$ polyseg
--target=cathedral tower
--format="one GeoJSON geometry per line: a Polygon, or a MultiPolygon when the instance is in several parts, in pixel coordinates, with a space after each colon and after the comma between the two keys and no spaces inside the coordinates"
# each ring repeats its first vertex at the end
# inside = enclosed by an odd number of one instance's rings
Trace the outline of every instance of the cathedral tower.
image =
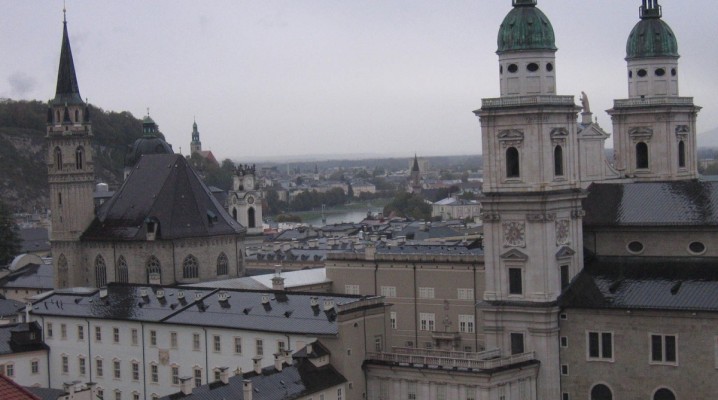
{"type": "Polygon", "coordinates": [[[629,99],[614,100],[614,107],[608,111],[613,121],[616,167],[623,175],[640,180],[680,180],[697,178],[696,119],[700,107],[693,105],[693,98],[679,96],[678,73],[678,45],[673,31],[662,19],[662,9],[657,0],[643,0],[639,9],[640,19],[629,35],[626,46],[626,55],[629,99]]]}
{"type": "Polygon", "coordinates": [[[74,270],[81,262],[79,255],[78,244],[81,235],[90,224],[94,216],[93,192],[94,188],[94,173],[91,124],[89,108],[80,96],[69,39],[66,19],[63,19],[63,34],[55,98],[49,101],[47,120],[47,134],[48,148],[47,159],[52,219],[51,241],[56,273],[56,287],[65,287],[71,285],[69,270],[74,270]]]}
{"type": "Polygon", "coordinates": [[[200,139],[200,135],[198,131],[198,127],[196,121],[195,122],[194,120],[193,125],[192,137],[190,145],[190,155],[196,153],[202,153],[202,145],[200,139]]]}
{"type": "Polygon", "coordinates": [[[486,348],[500,348],[503,355],[533,352],[541,364],[538,379],[538,398],[551,399],[559,398],[558,315],[557,299],[570,280],[582,268],[582,216],[581,201],[585,196],[580,184],[578,163],[577,116],[579,109],[572,96],[556,96],[556,50],[553,28],[545,14],[538,9],[536,0],[512,0],[513,7],[501,25],[498,36],[498,48],[501,97],[482,99],[482,109],[475,111],[481,120],[484,169],[484,196],[482,200],[484,227],[485,275],[486,283],[483,306],[486,348]]]}

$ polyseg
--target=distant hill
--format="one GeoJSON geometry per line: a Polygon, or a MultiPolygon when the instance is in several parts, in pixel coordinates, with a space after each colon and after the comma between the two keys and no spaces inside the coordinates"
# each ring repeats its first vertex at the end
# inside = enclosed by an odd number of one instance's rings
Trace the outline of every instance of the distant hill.
{"type": "MultiPolygon", "coordinates": [[[[0,197],[9,204],[13,211],[24,211],[43,210],[49,207],[48,200],[46,153],[46,128],[47,104],[39,101],[17,101],[0,98],[0,197]]],[[[142,135],[141,121],[128,112],[113,112],[90,106],[90,111],[95,139],[95,171],[98,181],[106,182],[112,187],[117,187],[122,181],[124,157],[129,145],[142,135]]]]}
{"type": "Polygon", "coordinates": [[[697,141],[698,147],[705,147],[718,148],[718,127],[714,128],[714,129],[698,134],[697,141]]]}

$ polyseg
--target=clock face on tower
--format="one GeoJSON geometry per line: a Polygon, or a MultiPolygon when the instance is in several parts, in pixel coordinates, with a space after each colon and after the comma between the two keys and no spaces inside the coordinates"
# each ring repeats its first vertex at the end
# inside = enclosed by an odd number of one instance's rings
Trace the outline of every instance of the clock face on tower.
{"type": "Polygon", "coordinates": [[[247,203],[249,204],[253,204],[254,202],[254,198],[251,196],[250,195],[247,199],[247,203]]]}

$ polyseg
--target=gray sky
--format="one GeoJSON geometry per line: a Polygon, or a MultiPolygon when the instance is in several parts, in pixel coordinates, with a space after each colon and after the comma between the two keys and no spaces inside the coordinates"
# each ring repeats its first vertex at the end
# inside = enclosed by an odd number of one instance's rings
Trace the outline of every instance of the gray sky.
{"type": "MultiPolygon", "coordinates": [[[[477,154],[481,152],[480,125],[471,111],[480,107],[481,98],[499,96],[496,39],[498,27],[511,6],[511,0],[333,0],[192,1],[186,0],[122,1],[68,0],[68,26],[82,96],[106,110],[129,111],[141,118],[147,109],[176,151],[188,152],[193,116],[198,122],[203,148],[212,150],[219,159],[250,160],[281,156],[331,154],[418,155],[477,154]]],[[[588,93],[592,108],[605,130],[612,131],[607,110],[614,99],[627,97],[625,42],[637,20],[640,0],[539,0],[539,6],[552,22],[556,34],[558,94],[579,96],[582,90],[588,93]]],[[[62,30],[62,1],[0,0],[0,97],[46,100],[54,96],[62,30]]],[[[680,57],[680,95],[695,97],[695,103],[704,107],[699,116],[699,133],[718,127],[718,46],[717,1],[661,0],[665,19],[678,37],[680,57]]]]}

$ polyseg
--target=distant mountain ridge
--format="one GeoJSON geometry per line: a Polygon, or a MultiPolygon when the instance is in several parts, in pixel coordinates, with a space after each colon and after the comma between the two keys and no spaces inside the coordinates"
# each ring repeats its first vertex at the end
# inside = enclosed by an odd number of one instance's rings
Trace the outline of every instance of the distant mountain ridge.
{"type": "MultiPolygon", "coordinates": [[[[43,211],[49,207],[48,194],[46,154],[46,126],[47,104],[39,101],[16,101],[8,99],[0,99],[0,172],[0,196],[10,207],[15,212],[43,211]]],[[[142,135],[142,122],[130,113],[105,111],[91,105],[90,112],[93,126],[95,158],[95,174],[98,181],[107,183],[112,187],[117,187],[122,181],[125,155],[129,145],[142,135]]]]}

